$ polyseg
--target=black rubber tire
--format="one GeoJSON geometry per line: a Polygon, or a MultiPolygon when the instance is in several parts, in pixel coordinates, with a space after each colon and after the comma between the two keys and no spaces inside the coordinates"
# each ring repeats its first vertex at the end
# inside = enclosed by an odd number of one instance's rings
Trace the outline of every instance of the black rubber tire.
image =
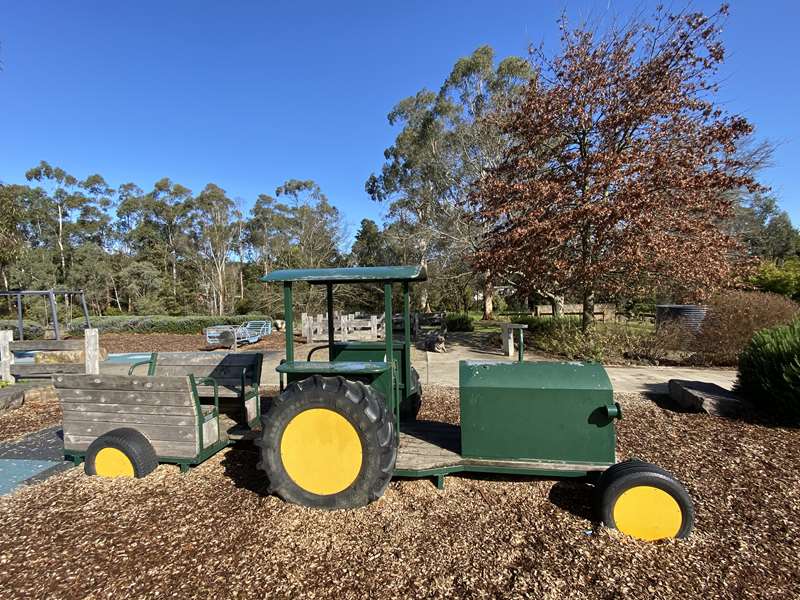
{"type": "Polygon", "coordinates": [[[139,478],[144,477],[156,469],[159,464],[155,450],[147,438],[141,433],[135,429],[129,428],[119,428],[106,433],[98,437],[89,445],[85,457],[84,470],[87,475],[96,475],[95,466],[95,458],[98,452],[104,448],[114,448],[124,453],[132,463],[135,477],[139,478]]]}
{"type": "Polygon", "coordinates": [[[418,372],[412,366],[411,371],[413,393],[407,397],[401,402],[400,409],[400,420],[403,422],[411,422],[416,420],[420,411],[422,402],[422,390],[418,372]]]}
{"type": "Polygon", "coordinates": [[[382,496],[391,480],[397,456],[398,438],[391,413],[387,410],[384,398],[377,391],[361,382],[347,380],[342,377],[324,377],[315,375],[304,380],[290,384],[262,417],[262,434],[255,444],[260,447],[261,459],[257,466],[266,472],[271,492],[288,502],[310,507],[333,510],[362,507],[382,496]],[[362,449],[361,469],[350,486],[336,494],[320,495],[304,489],[295,483],[287,473],[282,462],[280,450],[282,435],[289,422],[301,412],[314,408],[324,408],[334,411],[349,421],[359,435],[362,449]]]}
{"type": "Polygon", "coordinates": [[[675,477],[665,470],[652,464],[637,460],[630,460],[614,465],[605,471],[597,487],[597,501],[600,520],[607,526],[611,528],[617,528],[614,519],[614,507],[617,500],[623,492],[633,487],[645,485],[658,488],[668,493],[674,498],[681,510],[682,522],[675,538],[685,538],[689,536],[694,526],[694,509],[692,500],[687,490],[675,477]]]}

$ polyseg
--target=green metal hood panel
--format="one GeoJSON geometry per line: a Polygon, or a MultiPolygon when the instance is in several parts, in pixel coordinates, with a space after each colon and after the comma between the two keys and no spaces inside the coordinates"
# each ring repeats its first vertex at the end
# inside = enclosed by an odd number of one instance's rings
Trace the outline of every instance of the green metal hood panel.
{"type": "Polygon", "coordinates": [[[305,281],[316,284],[337,283],[359,283],[375,281],[409,282],[416,281],[425,281],[427,277],[426,270],[420,265],[410,266],[356,267],[315,269],[292,269],[275,271],[261,278],[265,282],[282,282],[305,281]]]}
{"type": "Polygon", "coordinates": [[[522,367],[518,361],[476,360],[466,360],[460,362],[460,380],[462,386],[475,387],[493,386],[500,382],[503,388],[509,389],[566,390],[594,390],[611,391],[612,385],[602,364],[585,362],[524,362],[522,367]]]}
{"type": "Polygon", "coordinates": [[[465,458],[560,461],[571,463],[594,463],[611,464],[615,462],[615,420],[620,414],[614,402],[611,383],[602,366],[594,363],[562,362],[494,362],[460,361],[460,401],[462,454],[465,458]]]}

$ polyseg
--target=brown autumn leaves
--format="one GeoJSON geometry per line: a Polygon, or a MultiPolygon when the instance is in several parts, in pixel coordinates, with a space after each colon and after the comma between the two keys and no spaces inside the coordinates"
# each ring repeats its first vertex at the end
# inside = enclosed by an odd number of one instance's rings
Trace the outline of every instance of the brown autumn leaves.
{"type": "Polygon", "coordinates": [[[752,157],[742,150],[753,128],[743,117],[727,114],[712,100],[717,88],[714,78],[724,55],[720,39],[720,23],[728,12],[725,6],[711,16],[695,13],[672,15],[660,9],[648,23],[633,22],[600,35],[588,29],[571,30],[562,22],[562,51],[554,60],[532,51],[536,75],[516,104],[493,116],[509,144],[503,161],[476,184],[471,197],[478,218],[489,230],[476,260],[477,266],[510,276],[530,289],[546,289],[553,293],[571,293],[583,297],[585,313],[597,294],[610,295],[662,291],[683,299],[701,299],[706,291],[735,280],[745,261],[736,241],[724,232],[721,224],[731,215],[737,192],[761,189],[752,176],[752,157]]]}

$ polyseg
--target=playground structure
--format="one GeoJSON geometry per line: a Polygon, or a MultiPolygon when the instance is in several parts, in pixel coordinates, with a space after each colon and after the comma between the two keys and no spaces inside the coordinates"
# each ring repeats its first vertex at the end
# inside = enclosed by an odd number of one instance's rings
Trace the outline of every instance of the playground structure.
{"type": "Polygon", "coordinates": [[[6,330],[0,331],[0,382],[13,383],[21,380],[48,379],[55,374],[72,373],[95,374],[99,373],[100,350],[98,329],[85,329],[83,339],[57,340],[24,340],[14,341],[12,331],[6,330]],[[17,364],[15,353],[26,352],[53,353],[60,358],[67,353],[80,352],[84,353],[80,362],[58,362],[46,361],[29,364],[17,364]]]}
{"type": "Polygon", "coordinates": [[[90,319],[83,290],[0,290],[0,298],[15,298],[17,311],[17,340],[24,341],[24,307],[23,300],[27,297],[43,297],[47,299],[45,313],[45,321],[49,312],[49,320],[52,325],[52,340],[62,340],[62,329],[59,324],[56,300],[56,296],[63,296],[66,302],[77,297],[80,304],[87,329],[91,327],[90,319]]]}
{"type": "Polygon", "coordinates": [[[228,325],[219,325],[210,327],[205,330],[206,342],[210,347],[225,347],[236,351],[240,345],[257,343],[263,337],[272,333],[272,321],[258,320],[260,321],[249,321],[236,326],[228,325]]]}
{"type": "MultiPolygon", "coordinates": [[[[262,457],[257,466],[266,472],[272,491],[287,501],[311,507],[335,509],[360,507],[381,497],[393,476],[434,478],[441,489],[448,473],[473,472],[551,477],[582,477],[595,484],[600,520],[634,537],[649,540],[688,536],[694,524],[693,504],[683,485],[658,466],[634,460],[616,463],[616,420],[622,418],[621,406],[614,402],[610,381],[602,365],[587,363],[525,363],[522,351],[518,361],[460,361],[460,427],[444,423],[416,421],[422,393],[411,362],[410,284],[427,279],[422,267],[359,267],[353,268],[274,271],[261,280],[283,284],[286,344],[286,359],[278,366],[281,394],[262,418],[262,434],[256,441],[262,457]],[[392,322],[393,285],[401,284],[403,339],[394,341],[392,327],[386,327],[384,343],[334,340],[333,285],[381,283],[384,288],[385,322],[392,322]],[[313,349],[305,361],[294,359],[293,288],[295,281],[325,286],[328,311],[328,361],[313,361],[313,349]]],[[[517,329],[522,347],[522,329],[517,329]]]]}

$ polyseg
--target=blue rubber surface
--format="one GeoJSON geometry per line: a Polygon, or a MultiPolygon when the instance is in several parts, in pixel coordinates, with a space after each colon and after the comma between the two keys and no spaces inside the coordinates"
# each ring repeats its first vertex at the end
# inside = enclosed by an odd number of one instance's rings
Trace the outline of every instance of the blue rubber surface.
{"type": "Polygon", "coordinates": [[[17,441],[0,443],[0,495],[8,494],[24,484],[42,481],[52,475],[72,467],[72,461],[63,461],[63,433],[60,426],[55,426],[31,434],[17,441]]]}
{"type": "Polygon", "coordinates": [[[30,479],[52,468],[62,465],[64,461],[56,461],[29,459],[0,459],[0,495],[4,495],[10,493],[30,479]]]}

